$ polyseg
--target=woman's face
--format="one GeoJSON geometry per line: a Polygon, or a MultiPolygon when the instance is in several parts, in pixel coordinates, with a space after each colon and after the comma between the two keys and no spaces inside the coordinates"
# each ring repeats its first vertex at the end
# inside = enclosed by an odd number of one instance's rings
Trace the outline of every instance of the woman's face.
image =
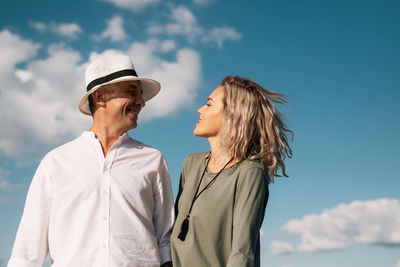
{"type": "Polygon", "coordinates": [[[207,104],[198,109],[199,116],[199,120],[196,124],[194,131],[195,135],[207,138],[214,137],[218,137],[222,126],[224,107],[223,101],[225,94],[225,90],[223,86],[219,86],[221,87],[216,88],[208,98],[207,104]]]}

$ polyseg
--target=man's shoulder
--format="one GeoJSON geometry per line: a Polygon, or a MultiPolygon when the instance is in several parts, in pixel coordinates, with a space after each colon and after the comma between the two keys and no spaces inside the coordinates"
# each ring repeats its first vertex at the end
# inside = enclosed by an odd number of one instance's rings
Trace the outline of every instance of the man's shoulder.
{"type": "Polygon", "coordinates": [[[151,155],[157,157],[164,157],[161,151],[154,147],[137,140],[130,137],[126,140],[126,141],[123,146],[124,147],[129,150],[135,154],[140,154],[151,155]]]}
{"type": "Polygon", "coordinates": [[[82,148],[82,146],[84,143],[82,136],[80,136],[63,144],[56,147],[51,150],[46,154],[45,158],[52,158],[71,153],[75,153],[78,148],[82,148]]]}
{"type": "Polygon", "coordinates": [[[162,153],[159,150],[150,145],[144,143],[138,140],[134,139],[131,137],[130,136],[127,140],[127,144],[131,147],[134,147],[138,149],[144,149],[150,151],[151,151],[158,153],[162,153]]]}

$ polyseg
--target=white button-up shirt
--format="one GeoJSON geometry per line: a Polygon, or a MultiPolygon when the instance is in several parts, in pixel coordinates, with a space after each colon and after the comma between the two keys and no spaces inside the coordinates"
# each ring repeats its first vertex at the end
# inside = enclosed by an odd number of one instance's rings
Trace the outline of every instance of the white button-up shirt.
{"type": "Polygon", "coordinates": [[[41,266],[48,252],[54,267],[121,266],[157,266],[170,260],[169,236],[173,221],[173,197],[167,164],[161,153],[157,150],[132,139],[125,132],[109,149],[108,154],[104,157],[101,145],[92,132],[84,132],[80,137],[53,150],[44,157],[37,170],[30,186],[24,210],[11,257],[8,263],[8,267],[41,266]]]}

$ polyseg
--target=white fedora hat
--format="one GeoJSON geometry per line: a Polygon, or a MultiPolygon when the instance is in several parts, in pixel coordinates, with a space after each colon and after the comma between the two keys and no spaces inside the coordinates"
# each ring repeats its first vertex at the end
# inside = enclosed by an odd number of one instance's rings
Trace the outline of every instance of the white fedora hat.
{"type": "Polygon", "coordinates": [[[79,110],[86,115],[91,115],[88,102],[88,98],[90,94],[97,90],[100,86],[125,81],[133,81],[138,80],[140,82],[143,93],[143,100],[146,101],[157,95],[161,88],[160,83],[154,80],[146,78],[139,78],[136,72],[132,62],[129,56],[122,54],[113,54],[111,55],[106,55],[99,58],[92,62],[87,68],[85,74],[85,79],[87,92],[82,96],[79,102],[79,110]]]}

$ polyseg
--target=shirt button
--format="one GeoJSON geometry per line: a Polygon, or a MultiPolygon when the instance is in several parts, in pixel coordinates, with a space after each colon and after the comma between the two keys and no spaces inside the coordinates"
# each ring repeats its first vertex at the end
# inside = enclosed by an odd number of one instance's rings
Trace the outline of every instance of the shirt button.
{"type": "Polygon", "coordinates": [[[107,219],[108,218],[104,216],[103,219],[103,221],[106,221],[107,219]]]}

